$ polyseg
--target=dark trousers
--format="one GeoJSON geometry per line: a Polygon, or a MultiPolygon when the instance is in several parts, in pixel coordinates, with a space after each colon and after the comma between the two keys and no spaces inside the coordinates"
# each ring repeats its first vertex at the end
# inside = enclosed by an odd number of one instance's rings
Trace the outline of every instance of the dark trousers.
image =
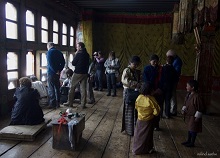
{"type": "Polygon", "coordinates": [[[156,95],[155,98],[160,107],[160,114],[159,115],[154,117],[154,128],[159,128],[159,125],[160,119],[163,114],[163,104],[164,98],[163,100],[163,95],[162,94],[160,95],[156,95]]]}
{"type": "Polygon", "coordinates": [[[165,108],[165,115],[168,117],[170,117],[170,110],[171,104],[172,90],[171,88],[167,88],[164,93],[165,108]]]}
{"type": "Polygon", "coordinates": [[[87,86],[87,94],[90,101],[93,102],[95,101],[93,89],[93,81],[89,76],[87,86]]]}
{"type": "Polygon", "coordinates": [[[47,81],[48,87],[49,104],[49,106],[56,107],[59,102],[60,102],[60,84],[59,77],[61,76],[54,74],[52,75],[48,75],[47,81]]]}
{"type": "Polygon", "coordinates": [[[106,73],[107,84],[108,94],[111,94],[111,87],[113,91],[113,95],[116,95],[116,78],[115,73],[108,73],[107,75],[106,73]]]}
{"type": "Polygon", "coordinates": [[[101,89],[103,89],[103,71],[101,70],[96,70],[95,79],[95,87],[101,89]]]}

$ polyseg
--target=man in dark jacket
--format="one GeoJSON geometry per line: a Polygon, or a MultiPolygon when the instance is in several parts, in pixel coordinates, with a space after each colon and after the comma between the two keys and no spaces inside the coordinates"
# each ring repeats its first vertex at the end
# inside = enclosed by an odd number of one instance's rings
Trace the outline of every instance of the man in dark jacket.
{"type": "Polygon", "coordinates": [[[62,53],[54,47],[54,43],[50,42],[48,42],[47,47],[48,50],[47,55],[47,75],[48,79],[47,80],[48,86],[49,104],[49,108],[51,108],[55,109],[55,108],[60,106],[60,83],[59,79],[60,77],[60,73],[63,69],[65,64],[65,60],[62,53]]]}
{"type": "Polygon", "coordinates": [[[175,83],[174,83],[172,92],[171,103],[170,112],[172,116],[176,116],[177,114],[177,100],[176,93],[177,87],[181,73],[182,65],[182,61],[180,57],[176,54],[174,50],[170,49],[172,50],[168,50],[168,52],[166,54],[167,58],[168,56],[172,56],[174,59],[173,64],[172,64],[176,71],[178,76],[178,78],[175,83]]]}
{"type": "Polygon", "coordinates": [[[74,97],[75,93],[75,89],[79,82],[80,82],[81,96],[81,104],[82,108],[86,108],[86,101],[87,93],[86,95],[87,88],[86,90],[87,85],[87,81],[89,64],[89,55],[86,50],[85,45],[83,42],[79,42],[77,45],[77,51],[75,56],[72,62],[72,65],[76,67],[75,68],[74,73],[72,77],[71,86],[68,96],[68,100],[65,104],[64,102],[64,106],[69,106],[76,107],[74,106],[73,105],[74,97]]]}

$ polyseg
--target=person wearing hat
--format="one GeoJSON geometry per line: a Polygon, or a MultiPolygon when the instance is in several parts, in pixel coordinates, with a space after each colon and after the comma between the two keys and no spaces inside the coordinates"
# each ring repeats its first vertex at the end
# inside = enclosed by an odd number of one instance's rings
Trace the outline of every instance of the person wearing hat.
{"type": "Polygon", "coordinates": [[[149,64],[144,67],[143,76],[142,74],[143,79],[143,82],[147,84],[150,84],[154,92],[153,96],[154,96],[158,103],[161,109],[161,114],[157,116],[155,116],[154,121],[154,130],[160,130],[159,125],[159,123],[163,108],[163,97],[161,89],[159,89],[159,83],[161,76],[162,66],[159,65],[159,57],[155,54],[154,54],[150,56],[149,64]]]}
{"type": "Polygon", "coordinates": [[[178,80],[175,83],[173,87],[171,101],[171,105],[170,112],[172,116],[176,116],[177,114],[177,102],[176,91],[179,80],[181,74],[182,62],[181,58],[178,56],[174,50],[171,49],[167,51],[166,56],[169,57],[167,56],[172,56],[174,59],[173,64],[172,64],[176,71],[178,76],[178,80]]]}

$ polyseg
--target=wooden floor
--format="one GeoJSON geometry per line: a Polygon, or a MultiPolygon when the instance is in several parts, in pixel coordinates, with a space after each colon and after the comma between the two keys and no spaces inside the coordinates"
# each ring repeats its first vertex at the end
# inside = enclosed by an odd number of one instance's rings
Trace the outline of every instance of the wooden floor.
{"type": "MultiPolygon", "coordinates": [[[[154,131],[154,143],[156,151],[155,153],[148,155],[134,156],[131,151],[133,138],[121,133],[122,115],[123,104],[122,103],[122,89],[118,91],[118,97],[107,97],[105,92],[95,92],[96,100],[97,102],[93,105],[88,105],[89,108],[79,111],[86,114],[86,120],[85,129],[83,132],[83,138],[80,144],[79,150],[77,151],[56,150],[52,148],[52,126],[50,123],[36,138],[34,142],[30,142],[6,140],[0,140],[0,157],[5,158],[24,158],[28,157],[35,158],[71,158],[75,157],[86,158],[130,158],[137,157],[176,158],[181,157],[185,158],[196,157],[220,157],[220,94],[216,94],[212,96],[212,106],[210,109],[211,115],[205,115],[203,119],[203,132],[198,135],[194,148],[187,148],[181,145],[181,142],[185,141],[187,130],[186,125],[179,113],[178,116],[171,119],[162,119],[160,123],[161,131],[154,131]]],[[[44,109],[45,118],[52,119],[58,118],[60,110],[66,110],[63,106],[62,108],[55,110],[44,109]]],[[[10,122],[9,118],[1,118],[0,123],[0,130],[10,122]]],[[[178,92],[178,100],[179,106],[182,105],[185,92],[178,92]]]]}

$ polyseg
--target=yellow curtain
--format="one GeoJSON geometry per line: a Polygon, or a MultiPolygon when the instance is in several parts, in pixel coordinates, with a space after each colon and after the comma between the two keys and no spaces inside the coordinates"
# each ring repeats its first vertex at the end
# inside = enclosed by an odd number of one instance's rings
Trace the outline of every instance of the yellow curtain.
{"type": "Polygon", "coordinates": [[[144,25],[140,24],[106,23],[96,23],[94,26],[94,49],[103,51],[107,55],[109,51],[113,50],[116,52],[116,56],[120,58],[121,64],[121,69],[124,69],[128,64],[130,57],[134,55],[140,55],[142,62],[140,67],[141,71],[145,65],[149,64],[149,58],[151,54],[157,54],[160,58],[161,64],[165,64],[166,56],[166,52],[171,48],[175,49],[178,55],[182,58],[184,63],[183,68],[183,74],[192,76],[194,72],[194,68],[195,56],[193,44],[191,46],[191,42],[194,42],[194,38],[190,35],[185,38],[191,40],[183,45],[171,45],[171,24],[158,24],[144,25]]]}
{"type": "MultiPolygon", "coordinates": [[[[182,73],[183,76],[194,76],[194,71],[196,55],[194,48],[195,38],[193,33],[184,35],[185,40],[184,44],[178,45],[172,44],[171,39],[171,23],[159,24],[137,24],[115,23],[100,23],[102,22],[93,23],[93,25],[91,21],[84,21],[83,26],[84,40],[89,53],[100,50],[104,53],[106,58],[108,57],[108,53],[112,50],[116,52],[116,56],[120,59],[121,63],[121,70],[127,67],[129,60],[133,55],[137,55],[141,57],[142,63],[139,68],[142,70],[145,65],[149,64],[149,56],[154,53],[158,55],[160,59],[161,64],[165,64],[166,56],[166,52],[170,49],[174,49],[183,62],[182,73]]],[[[220,41],[220,35],[219,30],[216,34],[216,42],[215,53],[213,56],[213,75],[220,76],[220,65],[218,61],[220,60],[220,41]]]]}
{"type": "Polygon", "coordinates": [[[83,40],[87,50],[90,55],[91,56],[93,52],[93,26],[92,28],[93,24],[92,20],[87,20],[89,21],[84,21],[82,22],[83,30],[83,40]]]}

